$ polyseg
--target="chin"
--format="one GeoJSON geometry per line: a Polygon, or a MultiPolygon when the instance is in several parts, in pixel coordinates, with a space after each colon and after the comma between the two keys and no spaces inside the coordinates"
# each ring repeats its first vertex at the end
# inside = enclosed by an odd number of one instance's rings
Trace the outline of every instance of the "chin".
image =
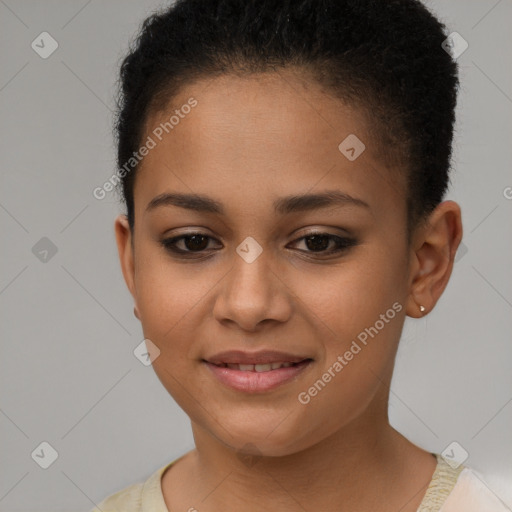
{"type": "Polygon", "coordinates": [[[304,432],[300,427],[295,430],[275,428],[280,422],[276,422],[273,427],[269,428],[267,423],[264,428],[257,428],[253,425],[245,428],[231,424],[224,424],[226,430],[214,427],[214,436],[224,444],[232,448],[237,454],[258,457],[281,457],[294,454],[308,448],[320,440],[310,436],[304,436],[304,432]],[[225,432],[230,432],[231,436],[225,432]]]}

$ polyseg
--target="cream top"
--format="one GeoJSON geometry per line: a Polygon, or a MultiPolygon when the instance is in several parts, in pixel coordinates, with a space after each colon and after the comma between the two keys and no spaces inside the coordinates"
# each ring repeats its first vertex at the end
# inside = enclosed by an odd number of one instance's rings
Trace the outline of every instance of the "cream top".
{"type": "MultiPolygon", "coordinates": [[[[510,512],[510,510],[487,485],[479,473],[465,466],[461,465],[454,469],[438,454],[434,454],[438,462],[427,490],[417,512],[510,512]]],[[[145,482],[136,483],[106,498],[90,512],[170,512],[166,506],[162,492],[161,479],[164,471],[181,458],[181,457],[155,471],[145,482]]],[[[194,504],[190,503],[193,511],[194,504]]]]}

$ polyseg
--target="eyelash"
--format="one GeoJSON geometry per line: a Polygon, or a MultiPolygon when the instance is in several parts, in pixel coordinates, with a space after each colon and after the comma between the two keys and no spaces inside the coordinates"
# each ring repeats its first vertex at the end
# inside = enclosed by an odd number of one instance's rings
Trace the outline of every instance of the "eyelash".
{"type": "MultiPolygon", "coordinates": [[[[357,244],[357,240],[353,238],[343,237],[321,232],[312,232],[293,241],[296,242],[315,236],[320,237],[325,237],[335,241],[337,246],[334,250],[317,252],[309,250],[308,251],[300,250],[300,252],[307,254],[328,256],[344,252],[357,244]]],[[[178,241],[196,236],[201,236],[211,240],[215,240],[214,238],[199,232],[193,232],[182,235],[162,240],[161,243],[165,249],[180,257],[194,259],[198,259],[202,256],[190,256],[196,254],[200,255],[206,252],[205,250],[196,251],[177,249],[176,245],[178,241]]]]}

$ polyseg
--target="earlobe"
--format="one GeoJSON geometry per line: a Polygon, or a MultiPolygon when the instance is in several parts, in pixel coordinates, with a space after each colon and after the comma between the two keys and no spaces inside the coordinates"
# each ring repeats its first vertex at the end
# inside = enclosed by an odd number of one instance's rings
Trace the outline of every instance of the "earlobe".
{"type": "MultiPolygon", "coordinates": [[[[132,233],[126,215],[120,215],[116,218],[114,227],[118,251],[122,272],[127,286],[136,303],[137,300],[134,282],[134,260],[132,238],[132,233]]],[[[137,307],[135,304],[135,310],[137,307]]]]}
{"type": "Polygon", "coordinates": [[[409,296],[406,311],[409,316],[416,318],[423,316],[432,310],[446,287],[452,272],[456,252],[462,238],[462,225],[460,208],[458,204],[453,201],[444,201],[433,211],[424,225],[420,227],[414,237],[412,253],[413,263],[410,267],[411,271],[409,278],[409,296]]]}

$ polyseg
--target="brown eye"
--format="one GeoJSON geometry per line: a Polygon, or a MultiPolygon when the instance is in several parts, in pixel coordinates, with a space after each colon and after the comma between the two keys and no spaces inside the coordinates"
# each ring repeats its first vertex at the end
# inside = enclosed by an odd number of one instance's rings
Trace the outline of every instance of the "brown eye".
{"type": "Polygon", "coordinates": [[[203,252],[207,249],[210,240],[214,240],[213,238],[201,233],[191,233],[189,234],[162,240],[162,245],[169,251],[180,254],[193,253],[199,253],[203,252]],[[177,246],[181,242],[182,247],[177,246]]]}
{"type": "Polygon", "coordinates": [[[321,251],[326,250],[329,246],[331,241],[329,236],[321,235],[313,235],[311,236],[305,237],[306,245],[310,251],[321,251]]]}
{"type": "Polygon", "coordinates": [[[183,237],[184,243],[187,249],[193,251],[200,251],[205,249],[208,245],[208,237],[199,234],[195,235],[183,237]]]}
{"type": "Polygon", "coordinates": [[[321,255],[329,255],[339,253],[347,250],[351,247],[357,245],[357,240],[353,239],[354,238],[341,237],[327,233],[312,233],[296,240],[295,242],[305,241],[306,250],[301,250],[301,252],[310,253],[317,253],[321,255]],[[333,246],[330,244],[334,244],[334,248],[328,249],[333,246]]]}
{"type": "MultiPolygon", "coordinates": [[[[327,233],[312,233],[298,239],[294,242],[296,244],[304,239],[306,249],[299,249],[300,252],[308,254],[317,254],[320,256],[328,256],[346,251],[351,247],[357,245],[357,240],[345,237],[341,237],[327,233]]],[[[167,250],[176,255],[186,257],[202,256],[214,249],[208,249],[210,241],[215,239],[203,233],[191,233],[162,240],[161,243],[167,250]]]]}

